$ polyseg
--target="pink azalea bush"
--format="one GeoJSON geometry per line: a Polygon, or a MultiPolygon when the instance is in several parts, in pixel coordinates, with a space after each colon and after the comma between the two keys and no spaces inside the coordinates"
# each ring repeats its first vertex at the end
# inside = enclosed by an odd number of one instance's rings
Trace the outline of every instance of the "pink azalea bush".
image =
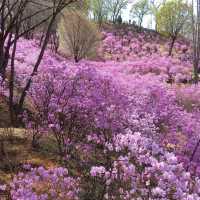
{"type": "MultiPolygon", "coordinates": [[[[139,132],[133,133],[127,129],[126,133],[117,135],[105,144],[101,152],[103,156],[108,158],[106,160],[102,159],[99,165],[97,160],[95,165],[91,166],[90,171],[90,177],[87,177],[86,187],[93,187],[84,194],[81,190],[85,189],[83,184],[83,188],[78,189],[76,181],[74,179],[67,177],[67,170],[62,168],[47,170],[41,167],[37,169],[31,169],[31,171],[27,173],[21,173],[15,177],[11,185],[11,194],[14,199],[64,199],[78,199],[78,196],[85,198],[106,199],[119,199],[124,200],[145,198],[143,199],[171,199],[184,200],[193,199],[197,200],[200,199],[200,195],[199,186],[200,182],[199,178],[191,176],[190,172],[186,172],[182,164],[179,163],[175,155],[164,150],[160,146],[150,139],[143,136],[139,132]]],[[[93,145],[97,143],[97,149],[99,144],[98,140],[93,140],[93,145]]]]}
{"type": "MultiPolygon", "coordinates": [[[[149,32],[149,33],[134,32],[133,30],[129,30],[128,32],[124,30],[119,30],[115,31],[111,31],[113,32],[108,31],[103,32],[103,42],[102,46],[100,50],[104,52],[105,58],[110,59],[114,59],[118,58],[118,61],[123,60],[134,60],[134,58],[139,57],[149,57],[153,55],[162,56],[167,55],[167,53],[170,43],[167,39],[157,34],[157,35],[149,32]]],[[[177,40],[174,46],[174,57],[178,58],[182,60],[183,59],[187,60],[190,59],[191,53],[191,46],[189,42],[188,41],[179,39],[180,40],[177,40]],[[182,57],[184,54],[184,58],[182,57]]]]}
{"type": "MultiPolygon", "coordinates": [[[[23,119],[28,132],[33,138],[33,145],[40,145],[40,137],[53,137],[57,148],[57,152],[62,162],[63,167],[54,169],[34,168],[18,174],[10,184],[11,195],[13,200],[55,200],[98,199],[129,200],[133,199],[194,200],[200,199],[199,181],[200,170],[199,166],[200,162],[199,158],[200,152],[199,145],[200,115],[198,86],[185,85],[181,87],[178,83],[191,81],[192,67],[190,60],[190,45],[180,41],[175,44],[174,57],[170,58],[166,56],[168,43],[159,36],[154,36],[143,33],[134,33],[129,31],[125,34],[119,31],[118,33],[112,33],[104,32],[102,45],[99,52],[106,61],[92,61],[84,60],[77,64],[58,55],[54,55],[47,50],[40,67],[32,82],[31,87],[27,94],[29,106],[29,112],[24,112],[23,119]]],[[[18,89],[24,86],[31,73],[34,62],[38,55],[39,49],[35,41],[20,40],[16,55],[16,66],[15,83],[18,89]]],[[[0,87],[0,95],[8,97],[7,85],[5,81],[0,87]]],[[[15,97],[17,103],[18,93],[15,97]]],[[[4,184],[0,189],[5,189],[4,184]]]]}
{"type": "MultiPolygon", "coordinates": [[[[110,137],[118,133],[123,133],[128,126],[133,132],[138,131],[149,137],[153,138],[159,142],[164,146],[169,144],[174,145],[174,149],[176,153],[189,158],[193,151],[200,126],[199,113],[192,113],[185,110],[184,105],[178,104],[176,93],[167,84],[162,82],[158,77],[148,76],[131,76],[132,81],[127,76],[127,82],[117,83],[114,77],[112,79],[112,73],[105,73],[100,70],[83,65],[82,67],[54,68],[46,69],[39,75],[35,77],[34,82],[29,93],[35,114],[29,118],[25,115],[27,127],[39,134],[44,133],[46,134],[51,133],[55,136],[60,146],[59,150],[61,155],[66,155],[72,146],[84,144],[87,136],[94,138],[98,137],[100,141],[105,141],[105,137],[110,137]],[[103,135],[95,136],[94,132],[99,132],[103,135]],[[184,143],[181,138],[184,138],[184,143]]],[[[126,79],[125,74],[121,78],[126,79]]]]}
{"type": "Polygon", "coordinates": [[[108,155],[116,156],[114,160],[106,166],[101,165],[92,167],[90,173],[96,182],[103,179],[105,186],[105,193],[104,198],[107,199],[142,199],[175,199],[179,200],[196,199],[200,198],[199,188],[200,180],[197,178],[193,179],[189,172],[185,172],[183,165],[179,163],[176,157],[173,153],[166,152],[150,139],[144,137],[139,133],[133,133],[129,131],[125,135],[119,134],[114,139],[114,144],[106,144],[106,151],[108,155]]]}
{"type": "Polygon", "coordinates": [[[64,168],[61,167],[47,170],[42,167],[38,167],[40,168],[31,168],[29,172],[24,173],[20,173],[14,177],[13,181],[10,184],[11,196],[12,200],[50,200],[48,199],[54,200],[52,199],[61,200],[78,200],[78,194],[80,191],[78,183],[79,181],[73,178],[68,175],[68,170],[64,168]]]}
{"type": "Polygon", "coordinates": [[[106,60],[113,60],[113,65],[119,65],[115,62],[120,62],[120,66],[123,68],[125,67],[133,73],[138,72],[142,74],[148,73],[163,74],[167,75],[171,79],[176,82],[185,81],[190,80],[192,75],[191,48],[190,43],[186,42],[180,40],[175,43],[174,54],[173,58],[168,56],[168,50],[169,46],[168,41],[160,36],[155,36],[150,34],[133,32],[132,31],[126,32],[120,30],[116,33],[110,32],[103,32],[103,38],[104,38],[102,46],[99,51],[102,52],[106,60]]]}

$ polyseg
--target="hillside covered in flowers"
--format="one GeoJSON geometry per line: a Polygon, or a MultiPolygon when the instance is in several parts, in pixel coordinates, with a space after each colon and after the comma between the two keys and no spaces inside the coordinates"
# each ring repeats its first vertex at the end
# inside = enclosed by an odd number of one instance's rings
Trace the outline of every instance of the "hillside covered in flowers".
{"type": "MultiPolygon", "coordinates": [[[[40,54],[41,48],[37,37],[30,39],[21,38],[16,46],[15,57],[15,70],[13,100],[16,111],[21,101],[21,94],[32,76],[29,90],[25,90],[26,97],[23,109],[19,116],[19,120],[15,127],[10,127],[9,116],[0,118],[2,126],[0,130],[0,189],[0,200],[134,200],[200,200],[200,84],[193,84],[192,46],[190,41],[182,37],[176,40],[171,57],[168,53],[170,39],[156,32],[146,29],[138,30],[132,25],[107,25],[100,32],[100,42],[94,58],[86,57],[78,62],[61,52],[53,52],[49,43],[37,71],[34,71],[35,62],[40,54]]],[[[0,115],[4,116],[9,115],[10,84],[9,79],[13,65],[12,61],[8,65],[9,69],[0,82],[0,115]]]]}

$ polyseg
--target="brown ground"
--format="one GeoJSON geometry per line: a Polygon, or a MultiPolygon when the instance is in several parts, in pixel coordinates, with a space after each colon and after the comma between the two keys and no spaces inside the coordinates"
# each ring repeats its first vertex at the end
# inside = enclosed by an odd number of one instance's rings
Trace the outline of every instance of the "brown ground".
{"type": "Polygon", "coordinates": [[[41,140],[41,145],[37,149],[33,149],[31,146],[31,138],[28,133],[24,132],[26,131],[22,129],[15,129],[4,128],[0,129],[0,141],[4,141],[4,156],[0,150],[0,184],[9,182],[9,181],[12,177],[12,176],[22,169],[22,165],[26,163],[28,163],[32,165],[33,166],[43,166],[47,168],[55,167],[58,162],[55,151],[56,153],[55,145],[51,145],[53,141],[52,140],[52,139],[45,140],[41,140]]]}

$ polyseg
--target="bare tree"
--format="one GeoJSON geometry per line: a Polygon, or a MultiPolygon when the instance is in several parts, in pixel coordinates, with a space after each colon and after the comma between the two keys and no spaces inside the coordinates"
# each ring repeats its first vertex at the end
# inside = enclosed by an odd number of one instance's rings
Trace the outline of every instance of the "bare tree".
{"type": "Polygon", "coordinates": [[[60,33],[64,47],[64,50],[69,52],[76,62],[78,62],[82,59],[89,56],[94,53],[99,40],[98,33],[96,26],[93,24],[88,20],[86,18],[84,15],[77,11],[66,11],[63,16],[60,26],[60,33]]]}
{"type": "Polygon", "coordinates": [[[105,21],[108,17],[108,9],[106,7],[106,1],[104,0],[91,0],[90,3],[90,9],[92,12],[94,19],[94,20],[98,22],[99,26],[101,26],[104,20],[105,21]]]}
{"type": "Polygon", "coordinates": [[[111,17],[112,22],[115,23],[116,23],[118,17],[123,9],[125,9],[129,2],[132,2],[129,0],[105,0],[106,6],[107,9],[111,17]]]}
{"type": "Polygon", "coordinates": [[[198,83],[199,79],[199,74],[198,76],[199,71],[199,67],[200,51],[200,0],[197,0],[196,5],[194,5],[194,0],[192,1],[193,9],[193,16],[192,20],[193,22],[193,61],[194,75],[194,79],[195,83],[198,83]]]}
{"type": "Polygon", "coordinates": [[[159,11],[160,7],[164,5],[166,1],[167,0],[162,0],[158,1],[154,0],[150,0],[149,7],[150,5],[151,14],[153,18],[154,16],[155,25],[155,29],[157,32],[157,19],[156,19],[158,11],[159,11]]]}
{"type": "Polygon", "coordinates": [[[8,67],[9,59],[11,60],[11,68],[9,80],[9,89],[10,93],[9,98],[10,113],[12,122],[14,118],[13,116],[14,114],[19,115],[22,111],[23,106],[28,89],[29,90],[33,77],[37,72],[42,59],[50,37],[51,30],[55,21],[63,9],[78,0],[48,0],[44,1],[32,0],[1,0],[0,3],[0,74],[4,81],[5,80],[8,67]],[[44,39],[41,46],[41,50],[30,77],[22,91],[19,101],[15,107],[13,100],[14,92],[13,94],[15,79],[15,53],[18,41],[22,37],[23,37],[28,33],[44,24],[47,23],[47,27],[44,39]],[[30,12],[27,12],[27,9],[33,8],[35,5],[37,9],[30,12]],[[27,21],[29,26],[25,26],[24,23],[26,24],[27,21]]]}
{"type": "Polygon", "coordinates": [[[133,5],[131,11],[131,13],[132,17],[136,18],[138,21],[138,26],[141,27],[142,25],[143,20],[145,15],[147,15],[149,13],[150,9],[148,0],[141,0],[139,1],[134,4],[133,5]]]}
{"type": "MultiPolygon", "coordinates": [[[[193,19],[192,17],[193,29],[193,60],[194,78],[194,82],[196,85],[199,81],[199,68],[200,50],[200,0],[197,0],[195,5],[194,0],[192,0],[192,13],[193,19]]],[[[191,154],[190,158],[190,162],[188,163],[187,170],[188,171],[193,160],[195,156],[200,145],[200,139],[198,139],[196,144],[191,154]]]]}

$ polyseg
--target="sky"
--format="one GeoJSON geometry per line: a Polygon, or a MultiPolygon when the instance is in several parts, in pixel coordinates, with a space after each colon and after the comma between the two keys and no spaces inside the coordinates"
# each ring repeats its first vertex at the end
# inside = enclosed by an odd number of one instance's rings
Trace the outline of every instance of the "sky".
{"type": "MultiPolygon", "coordinates": [[[[152,16],[153,15],[147,15],[146,17],[145,15],[142,26],[146,28],[156,29],[155,28],[155,22],[152,16]]],[[[123,9],[122,15],[123,21],[129,22],[129,20],[133,21],[133,18],[131,18],[130,13],[131,8],[133,4],[134,3],[129,3],[126,9],[124,11],[123,9]]],[[[158,2],[158,4],[162,2],[164,0],[155,0],[153,1],[157,4],[158,2]]],[[[191,4],[192,2],[192,0],[183,0],[186,2],[191,4]]],[[[194,2],[194,8],[196,8],[196,4],[194,2]]],[[[135,2],[138,1],[140,0],[135,0],[135,2]]]]}
{"type": "Polygon", "coordinates": [[[129,21],[130,17],[129,16],[130,9],[131,11],[132,4],[128,4],[127,9],[124,10],[122,14],[122,16],[125,21],[129,21]]]}
{"type": "MultiPolygon", "coordinates": [[[[129,22],[129,20],[133,21],[133,19],[130,15],[130,11],[133,4],[131,2],[124,11],[123,9],[122,15],[123,21],[129,22]]],[[[147,15],[149,16],[145,16],[144,19],[142,26],[143,24],[143,27],[148,28],[152,28],[154,27],[154,23],[151,15],[147,15]]]]}
{"type": "MultiPolygon", "coordinates": [[[[130,11],[133,4],[129,4],[125,10],[123,10],[122,15],[123,21],[124,21],[128,22],[129,20],[133,21],[133,19],[130,15],[130,11]]],[[[146,28],[152,28],[153,25],[154,27],[154,22],[152,26],[151,23],[152,25],[152,20],[153,20],[151,15],[147,15],[149,16],[145,16],[144,19],[143,23],[142,25],[146,28]]]]}

